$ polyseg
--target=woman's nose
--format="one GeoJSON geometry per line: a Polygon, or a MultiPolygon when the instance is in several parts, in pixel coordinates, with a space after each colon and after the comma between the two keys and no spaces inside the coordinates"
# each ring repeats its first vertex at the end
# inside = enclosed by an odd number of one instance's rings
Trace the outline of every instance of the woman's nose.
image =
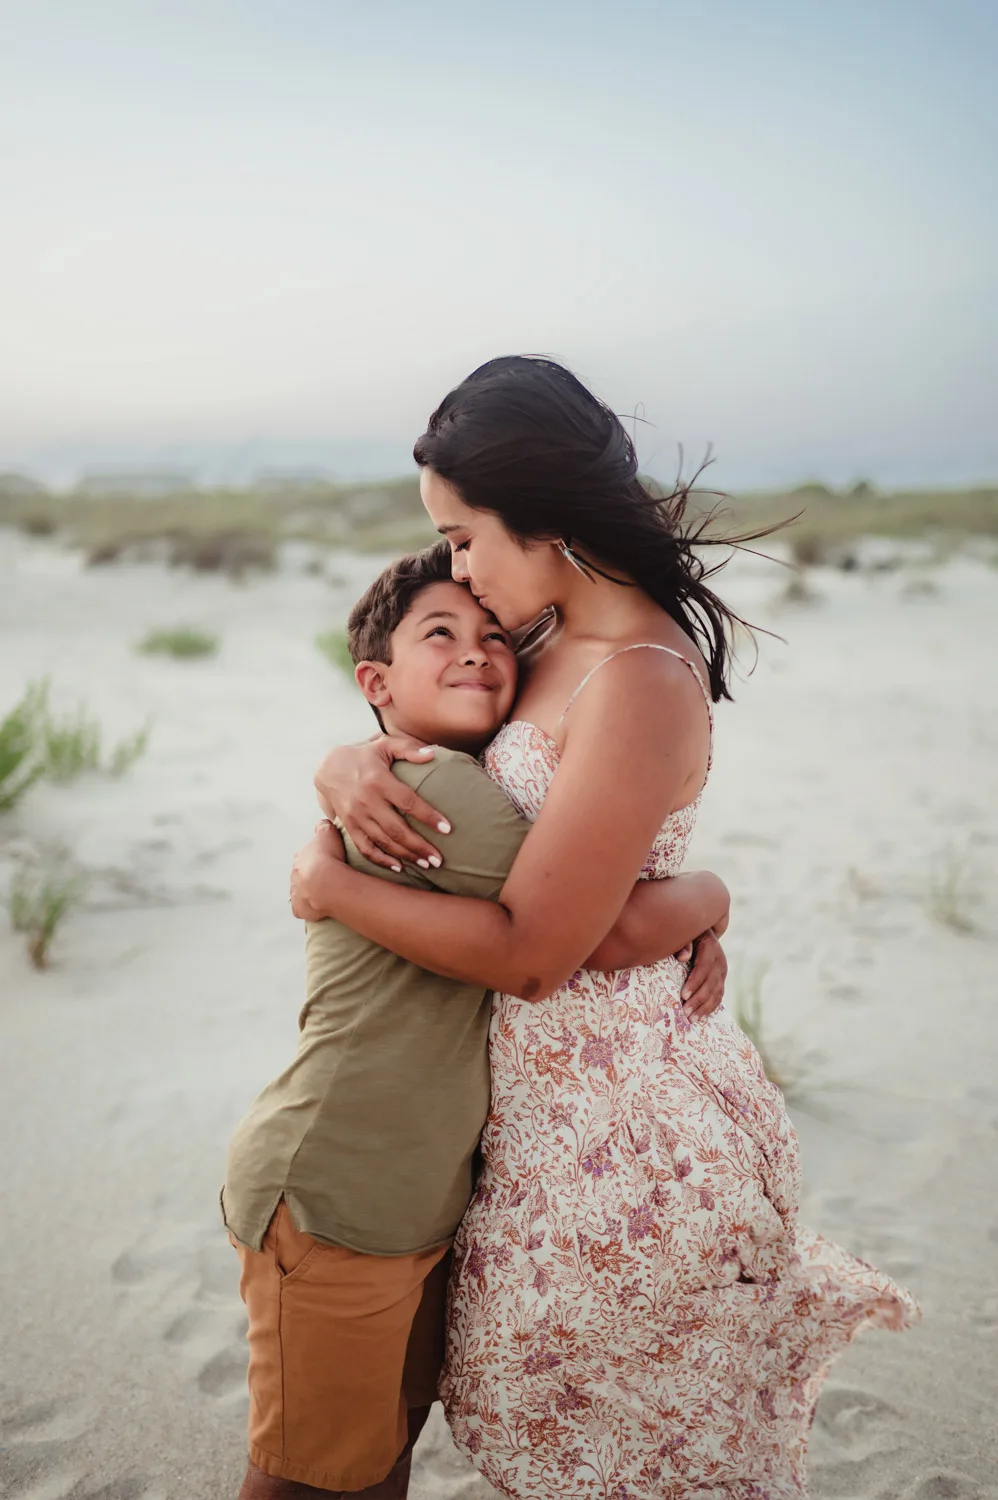
{"type": "Polygon", "coordinates": [[[462,553],[453,552],[452,555],[452,576],[455,582],[466,583],[470,581],[470,576],[467,565],[467,562],[462,553]]]}

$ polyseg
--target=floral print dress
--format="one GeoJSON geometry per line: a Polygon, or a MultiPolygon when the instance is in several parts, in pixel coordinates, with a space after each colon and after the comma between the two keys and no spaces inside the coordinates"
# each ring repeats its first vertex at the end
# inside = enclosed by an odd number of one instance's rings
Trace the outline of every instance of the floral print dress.
{"type": "MultiPolygon", "coordinates": [[[[685,1020],[679,998],[686,970],[673,959],[606,975],[581,971],[541,1004],[496,994],[490,1035],[492,1106],[482,1141],[483,1166],[476,1194],[457,1235],[449,1314],[447,1360],[441,1393],[455,1441],[495,1487],[518,1500],[718,1500],[777,1500],[804,1495],[807,1433],[827,1366],[863,1324],[902,1329],[917,1318],[917,1306],[888,1277],[797,1224],[800,1170],[797,1141],[780,1092],[766,1079],[757,1051],[722,1009],[702,1023],[685,1020]]],[[[486,769],[526,818],[536,818],[558,765],[557,745],[525,720],[501,728],[484,757],[486,769]]],[[[696,819],[700,797],[666,819],[641,874],[645,879],[679,873],[696,819]]]]}

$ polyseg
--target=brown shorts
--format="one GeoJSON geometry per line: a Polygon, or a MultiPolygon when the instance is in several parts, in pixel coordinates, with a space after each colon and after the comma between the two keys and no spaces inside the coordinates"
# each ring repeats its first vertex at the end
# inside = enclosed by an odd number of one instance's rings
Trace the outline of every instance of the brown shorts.
{"type": "Polygon", "coordinates": [[[320,1489],[358,1490],[380,1483],[395,1464],[407,1442],[407,1410],[433,1403],[443,1358],[449,1245],[398,1257],[375,1256],[324,1244],[296,1228],[282,1199],[258,1253],[232,1240],[242,1260],[240,1291],[249,1315],[249,1456],[268,1475],[296,1480],[320,1489]]]}

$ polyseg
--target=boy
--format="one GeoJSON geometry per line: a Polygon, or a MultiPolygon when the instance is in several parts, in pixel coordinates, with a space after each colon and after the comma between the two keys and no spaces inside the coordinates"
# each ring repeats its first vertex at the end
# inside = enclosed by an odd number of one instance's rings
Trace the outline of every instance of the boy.
{"type": "MultiPolygon", "coordinates": [[[[448,1248],[471,1194],[473,1158],[489,1106],[488,1031],[492,997],[478,987],[428,973],[329,919],[307,923],[307,993],[296,1060],[260,1095],[232,1138],[222,1202],[224,1220],[243,1263],[240,1290],[249,1312],[250,1463],[240,1500],[281,1500],[325,1494],[361,1494],[368,1500],[400,1500],[407,1492],[411,1449],[434,1400],[442,1360],[448,1248]]],[[[496,900],[529,827],[474,759],[506,718],[516,690],[516,661],[507,635],[465,586],[452,581],[449,546],[444,542],[390,566],[350,614],[348,641],[358,683],[385,730],[419,737],[438,747],[432,761],[396,764],[395,774],[429,800],[451,823],[446,866],[389,871],[368,863],[348,842],[349,862],[388,880],[496,900]]],[[[693,893],[697,916],[679,941],[690,940],[726,914],[728,894],[714,876],[684,876],[683,913],[693,893]]]]}

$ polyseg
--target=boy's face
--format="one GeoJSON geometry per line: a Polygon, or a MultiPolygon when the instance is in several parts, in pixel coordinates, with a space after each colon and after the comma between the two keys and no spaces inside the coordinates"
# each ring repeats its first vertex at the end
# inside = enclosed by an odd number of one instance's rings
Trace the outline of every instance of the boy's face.
{"type": "Polygon", "coordinates": [[[517,677],[516,660],[507,635],[490,612],[482,608],[466,585],[441,580],[421,590],[391,637],[392,663],[360,663],[356,678],[367,699],[379,709],[387,731],[407,734],[454,749],[477,753],[490,739],[508,715],[515,694],[517,677]]]}

